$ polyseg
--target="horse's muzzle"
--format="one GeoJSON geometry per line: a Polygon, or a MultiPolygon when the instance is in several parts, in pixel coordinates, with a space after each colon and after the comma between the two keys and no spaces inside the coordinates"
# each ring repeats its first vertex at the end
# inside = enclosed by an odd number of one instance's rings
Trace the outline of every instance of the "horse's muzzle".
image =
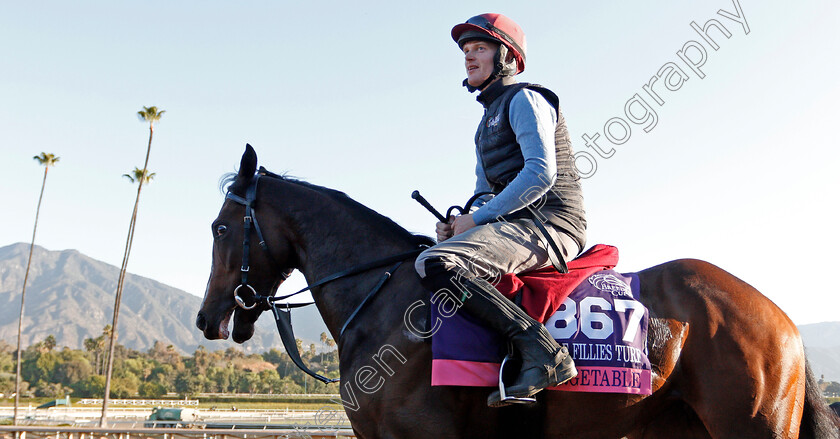
{"type": "Polygon", "coordinates": [[[205,315],[204,315],[203,311],[199,311],[196,320],[196,324],[197,328],[203,332],[205,329],[207,324],[205,315]]]}
{"type": "Polygon", "coordinates": [[[209,315],[203,310],[199,311],[196,320],[196,325],[198,329],[202,331],[206,339],[210,340],[221,339],[227,339],[230,334],[228,328],[233,310],[232,309],[223,313],[217,323],[213,317],[209,315]]]}

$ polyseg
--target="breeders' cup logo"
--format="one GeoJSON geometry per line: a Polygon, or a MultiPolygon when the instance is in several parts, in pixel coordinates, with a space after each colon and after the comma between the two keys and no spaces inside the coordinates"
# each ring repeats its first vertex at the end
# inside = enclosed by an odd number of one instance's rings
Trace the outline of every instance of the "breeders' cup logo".
{"type": "Polygon", "coordinates": [[[488,119],[486,123],[487,128],[488,127],[493,127],[498,125],[500,121],[501,115],[502,114],[498,114],[498,115],[488,119]]]}
{"type": "Polygon", "coordinates": [[[594,287],[602,291],[608,292],[615,296],[624,296],[632,298],[632,294],[630,286],[612,274],[595,274],[590,276],[588,280],[594,287]]]}

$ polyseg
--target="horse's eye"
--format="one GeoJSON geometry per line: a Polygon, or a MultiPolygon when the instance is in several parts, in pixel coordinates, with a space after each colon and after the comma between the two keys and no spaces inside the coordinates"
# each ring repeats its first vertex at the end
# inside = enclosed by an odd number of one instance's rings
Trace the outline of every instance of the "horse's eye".
{"type": "Polygon", "coordinates": [[[215,230],[215,235],[216,237],[220,237],[226,233],[227,231],[227,226],[223,225],[218,225],[215,230]]]}

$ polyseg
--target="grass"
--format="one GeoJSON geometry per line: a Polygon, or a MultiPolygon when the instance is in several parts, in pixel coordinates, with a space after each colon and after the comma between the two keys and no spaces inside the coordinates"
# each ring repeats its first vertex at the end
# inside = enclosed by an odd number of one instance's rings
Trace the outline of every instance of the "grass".
{"type": "Polygon", "coordinates": [[[282,410],[286,409],[293,410],[318,410],[324,408],[333,410],[342,408],[341,404],[317,402],[318,403],[306,402],[216,402],[199,402],[199,409],[207,409],[214,407],[218,410],[229,410],[235,407],[240,410],[254,409],[259,410],[282,410]]]}
{"type": "MultiPolygon", "coordinates": [[[[320,409],[341,410],[343,405],[330,402],[328,397],[308,401],[307,399],[301,398],[288,397],[271,400],[264,399],[253,401],[239,398],[233,401],[227,401],[223,398],[211,398],[207,400],[199,399],[199,409],[209,409],[214,407],[218,410],[230,410],[234,407],[239,410],[311,410],[316,411],[320,409]]],[[[20,407],[36,407],[55,398],[21,398],[20,407]]],[[[14,407],[14,399],[0,399],[0,407],[14,407]]],[[[120,407],[151,408],[155,406],[118,405],[110,403],[109,407],[116,408],[120,407]]],[[[89,405],[73,404],[73,407],[80,408],[88,407],[95,408],[102,405],[89,405]]]]}

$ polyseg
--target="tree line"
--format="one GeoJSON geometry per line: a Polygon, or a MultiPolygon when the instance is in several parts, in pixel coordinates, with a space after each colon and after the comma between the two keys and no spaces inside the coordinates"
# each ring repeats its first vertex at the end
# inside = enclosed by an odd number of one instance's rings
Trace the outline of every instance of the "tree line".
{"type": "MultiPolygon", "coordinates": [[[[200,345],[192,355],[182,355],[174,347],[158,341],[146,352],[130,349],[118,343],[114,349],[114,363],[109,395],[112,398],[159,398],[171,393],[177,393],[179,397],[190,397],[202,393],[237,393],[286,394],[305,393],[338,394],[338,383],[324,384],[307,376],[295,366],[283,351],[272,349],[264,353],[248,355],[233,346],[223,351],[210,351],[200,345]]],[[[105,391],[108,345],[111,329],[109,324],[99,337],[85,339],[83,349],[57,348],[55,338],[51,335],[21,351],[21,396],[60,397],[67,395],[78,398],[101,398],[105,391]]],[[[306,349],[298,339],[302,357],[312,370],[331,378],[339,377],[337,349],[334,342],[323,333],[320,348],[312,342],[306,349]]],[[[14,375],[16,349],[0,340],[0,392],[10,397],[15,388],[14,375]]]]}

